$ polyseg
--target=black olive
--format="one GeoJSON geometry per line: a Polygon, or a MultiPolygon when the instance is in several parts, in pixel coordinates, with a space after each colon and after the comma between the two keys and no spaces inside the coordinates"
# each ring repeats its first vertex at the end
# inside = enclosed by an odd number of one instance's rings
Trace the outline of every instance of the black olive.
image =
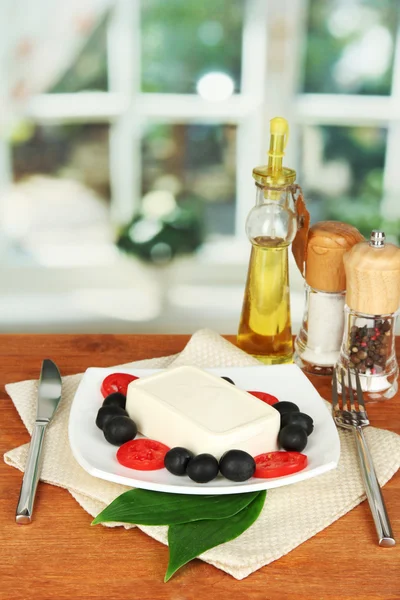
{"type": "Polygon", "coordinates": [[[235,385],[234,381],[230,378],[226,376],[222,376],[224,377],[220,377],[233,385],[235,385]]]}
{"type": "Polygon", "coordinates": [[[186,469],[189,462],[194,456],[193,453],[186,449],[181,447],[174,447],[166,453],[164,460],[164,465],[167,470],[174,475],[181,476],[186,474],[186,469]]]}
{"type": "Polygon", "coordinates": [[[120,446],[129,441],[134,439],[137,433],[137,427],[133,420],[126,416],[121,416],[117,415],[109,420],[104,427],[104,436],[107,441],[113,445],[120,446]]]}
{"type": "Polygon", "coordinates": [[[313,423],[313,419],[308,415],[304,413],[300,412],[292,412],[290,413],[286,413],[281,416],[281,428],[282,428],[289,424],[294,425],[300,425],[306,432],[308,436],[313,432],[314,427],[313,423]]]}
{"type": "Polygon", "coordinates": [[[278,437],[278,440],[280,447],[288,451],[293,451],[302,452],[307,444],[307,434],[303,427],[299,425],[295,425],[289,424],[280,430],[278,437]]]}
{"type": "Polygon", "coordinates": [[[103,430],[108,421],[112,418],[118,415],[128,416],[128,413],[121,407],[113,405],[109,406],[102,406],[97,413],[96,422],[97,427],[103,430]]]}
{"type": "Polygon", "coordinates": [[[291,402],[287,401],[281,401],[283,402],[278,402],[273,405],[273,409],[274,407],[282,415],[289,412],[297,412],[299,411],[299,407],[295,404],[291,402]]]}
{"type": "Polygon", "coordinates": [[[204,453],[196,456],[189,461],[186,470],[186,474],[194,481],[198,483],[206,483],[212,480],[217,476],[219,468],[217,459],[210,454],[204,453]]]}
{"type": "Polygon", "coordinates": [[[121,407],[125,410],[126,402],[126,396],[123,394],[119,392],[109,394],[104,400],[102,406],[117,406],[121,407]]]}
{"type": "Polygon", "coordinates": [[[238,482],[245,481],[252,477],[255,471],[256,466],[253,457],[245,451],[233,449],[226,452],[221,458],[219,464],[220,473],[229,480],[238,482]]]}

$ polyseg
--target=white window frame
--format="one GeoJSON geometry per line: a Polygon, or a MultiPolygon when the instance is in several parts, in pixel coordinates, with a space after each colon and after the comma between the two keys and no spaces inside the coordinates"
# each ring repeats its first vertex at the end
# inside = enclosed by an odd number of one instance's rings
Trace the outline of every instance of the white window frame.
{"type": "Polygon", "coordinates": [[[265,144],[263,133],[263,119],[265,100],[267,7],[265,0],[247,0],[243,29],[242,52],[242,79],[241,92],[222,103],[209,102],[194,94],[166,94],[144,93],[140,91],[141,76],[140,67],[140,1],[117,0],[109,21],[107,46],[108,56],[109,91],[66,94],[43,94],[32,98],[27,108],[27,116],[38,123],[68,123],[87,122],[110,123],[110,159],[111,213],[114,223],[121,224],[128,222],[139,205],[141,194],[141,133],[144,123],[188,124],[231,124],[237,126],[237,184],[237,194],[235,224],[235,236],[244,236],[243,223],[251,205],[249,201],[249,173],[261,159],[265,144]]]}
{"type": "MultiPolygon", "coordinates": [[[[247,0],[242,43],[242,91],[221,104],[209,102],[194,94],[154,94],[140,92],[140,0],[116,0],[108,28],[107,48],[108,52],[109,91],[68,94],[42,94],[31,99],[25,114],[38,123],[73,123],[94,122],[110,124],[110,157],[111,215],[116,225],[128,222],[140,203],[141,191],[141,132],[145,123],[198,124],[232,124],[237,126],[237,189],[234,239],[244,240],[244,221],[253,201],[251,172],[254,166],[263,161],[268,142],[268,120],[279,113],[291,122],[291,142],[288,147],[286,163],[297,169],[300,165],[299,131],[303,125],[365,125],[386,127],[388,131],[384,175],[385,210],[399,211],[396,193],[400,186],[400,171],[396,160],[400,153],[400,30],[397,36],[391,96],[363,96],[340,94],[297,94],[298,81],[301,70],[301,53],[306,24],[307,0],[247,0]],[[284,27],[287,34],[278,34],[284,27]]],[[[4,147],[0,151],[4,164],[9,165],[8,153],[4,147]]]]}

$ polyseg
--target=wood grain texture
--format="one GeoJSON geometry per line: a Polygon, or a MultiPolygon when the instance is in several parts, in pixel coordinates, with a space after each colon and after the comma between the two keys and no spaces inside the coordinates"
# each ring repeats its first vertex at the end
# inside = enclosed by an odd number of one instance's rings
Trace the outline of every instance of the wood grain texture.
{"type": "Polygon", "coordinates": [[[346,223],[335,221],[322,221],[313,225],[309,231],[306,256],[305,275],[306,282],[312,287],[318,290],[328,292],[343,292],[346,288],[346,277],[343,259],[344,254],[348,251],[356,244],[364,240],[362,234],[354,227],[346,223]]]}
{"type": "MultiPolygon", "coordinates": [[[[65,490],[41,483],[38,490],[33,524],[26,526],[16,526],[14,518],[21,480],[21,473],[1,462],[0,470],[0,600],[23,600],[34,597],[40,600],[103,600],[108,599],[189,600],[213,597],[240,600],[310,600],[400,600],[400,546],[384,549],[377,546],[373,522],[366,502],[284,557],[240,581],[200,561],[194,561],[182,570],[166,585],[163,580],[168,558],[168,549],[138,530],[127,531],[121,528],[90,527],[91,518],[65,490]]],[[[0,339],[0,449],[2,454],[9,449],[29,441],[29,437],[4,389],[4,383],[37,377],[43,357],[50,357],[58,364],[63,375],[79,372],[90,366],[107,366],[134,360],[177,353],[183,348],[190,336],[84,335],[2,335],[0,339]]],[[[369,412],[373,424],[400,433],[400,394],[394,398],[379,405],[370,405],[369,412]]],[[[400,545],[400,477],[398,473],[384,488],[385,499],[395,534],[400,545]]],[[[330,399],[330,379],[313,377],[312,381],[324,398],[330,399]]],[[[400,338],[396,347],[400,353],[400,338]]]]}
{"type": "Polygon", "coordinates": [[[346,304],[355,311],[371,315],[385,315],[394,313],[398,310],[400,303],[400,248],[390,243],[385,243],[384,247],[378,248],[370,246],[368,242],[356,244],[343,258],[347,281],[346,304]]]}

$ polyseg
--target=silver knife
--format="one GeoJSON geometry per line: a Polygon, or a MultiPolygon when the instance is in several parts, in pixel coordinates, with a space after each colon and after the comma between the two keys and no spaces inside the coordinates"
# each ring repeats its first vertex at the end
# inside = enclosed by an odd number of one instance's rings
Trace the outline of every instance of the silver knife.
{"type": "Polygon", "coordinates": [[[53,417],[61,398],[62,381],[59,371],[55,363],[48,359],[45,359],[42,364],[38,393],[36,422],[33,430],[24,474],[18,503],[16,511],[16,522],[19,524],[29,524],[32,519],[32,514],[36,491],[40,475],[43,442],[47,426],[53,417]]]}

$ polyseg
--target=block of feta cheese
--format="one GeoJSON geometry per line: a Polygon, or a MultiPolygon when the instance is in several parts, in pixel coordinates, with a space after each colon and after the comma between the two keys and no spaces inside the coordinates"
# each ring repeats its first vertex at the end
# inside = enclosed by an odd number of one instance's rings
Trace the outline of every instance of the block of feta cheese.
{"type": "Polygon", "coordinates": [[[224,452],[230,449],[241,449],[254,456],[277,449],[277,438],[280,426],[280,414],[272,407],[221,378],[195,367],[184,366],[174,368],[131,382],[128,387],[126,409],[137,425],[138,431],[147,437],[161,442],[171,447],[182,446],[196,454],[209,453],[219,459],[224,452]]]}

